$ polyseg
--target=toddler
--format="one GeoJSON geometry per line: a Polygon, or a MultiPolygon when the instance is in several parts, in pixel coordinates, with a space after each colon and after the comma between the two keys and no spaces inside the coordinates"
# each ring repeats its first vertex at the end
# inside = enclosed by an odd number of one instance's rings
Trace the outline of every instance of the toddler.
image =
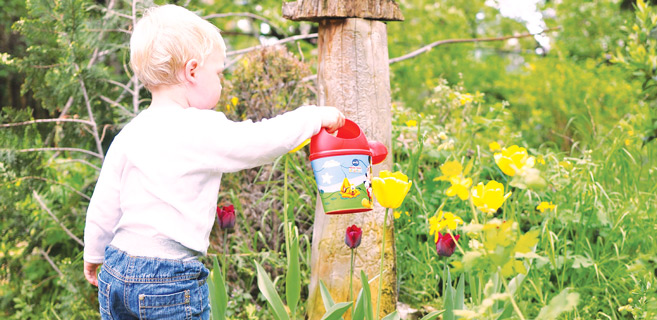
{"type": "Polygon", "coordinates": [[[105,159],[88,209],[84,234],[84,276],[92,284],[98,286],[101,319],[210,319],[208,288],[206,282],[208,271],[198,259],[206,254],[209,243],[209,235],[215,219],[216,206],[222,173],[232,172],[265,164],[284,154],[315,134],[323,127],[333,132],[344,124],[344,115],[333,107],[304,106],[274,118],[255,123],[250,121],[232,122],[221,113],[213,110],[221,95],[220,79],[226,56],[226,46],[217,28],[188,10],[174,5],[166,5],[149,9],[135,26],[130,41],[130,61],[132,69],[152,95],[151,105],[126,125],[114,139],[105,159]],[[95,272],[102,263],[98,277],[95,272]]]}

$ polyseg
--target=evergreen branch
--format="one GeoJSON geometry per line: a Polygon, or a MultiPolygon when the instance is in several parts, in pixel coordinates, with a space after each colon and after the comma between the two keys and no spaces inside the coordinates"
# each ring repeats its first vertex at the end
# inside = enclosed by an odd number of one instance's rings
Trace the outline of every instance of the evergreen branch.
{"type": "Polygon", "coordinates": [[[537,33],[527,33],[516,35],[511,35],[499,37],[485,38],[457,39],[452,39],[440,40],[427,45],[421,48],[411,52],[399,57],[394,58],[389,60],[389,65],[394,63],[412,58],[421,54],[429,51],[433,48],[441,45],[455,43],[470,43],[487,42],[502,41],[510,39],[516,39],[520,38],[531,37],[548,32],[559,30],[562,28],[560,27],[556,27],[543,30],[537,33]]]}
{"type": "Polygon", "coordinates": [[[39,119],[21,122],[4,124],[0,124],[0,128],[19,126],[31,124],[42,123],[50,123],[54,122],[58,123],[63,122],[80,123],[85,124],[90,126],[94,125],[90,121],[81,119],[73,119],[64,118],[60,119],[39,119]]]}
{"type": "Polygon", "coordinates": [[[11,149],[0,149],[0,151],[14,151],[23,153],[24,152],[31,152],[52,151],[58,151],[77,152],[84,153],[98,158],[102,160],[103,156],[97,153],[84,149],[75,148],[61,147],[55,147],[53,148],[32,148],[15,150],[11,149]]]}
{"type": "Polygon", "coordinates": [[[35,190],[31,190],[33,191],[33,195],[41,207],[54,219],[67,234],[68,235],[79,244],[84,247],[84,242],[81,240],[70,231],[52,212],[45,204],[42,200],[41,198],[35,190]]]}

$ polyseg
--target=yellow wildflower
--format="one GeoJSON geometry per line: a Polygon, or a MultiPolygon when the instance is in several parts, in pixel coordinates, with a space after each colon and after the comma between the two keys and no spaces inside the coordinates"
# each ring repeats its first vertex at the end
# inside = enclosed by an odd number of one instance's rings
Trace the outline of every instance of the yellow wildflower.
{"type": "Polygon", "coordinates": [[[625,139],[624,142],[625,146],[630,146],[631,144],[631,140],[629,139],[625,139]]]}
{"type": "Polygon", "coordinates": [[[457,195],[461,200],[466,200],[469,196],[469,189],[472,184],[472,178],[463,178],[459,176],[452,176],[450,179],[451,187],[446,190],[446,196],[452,197],[457,195]]]}
{"type": "Polygon", "coordinates": [[[406,195],[412,186],[412,182],[408,181],[408,177],[399,171],[392,173],[386,170],[382,170],[379,175],[379,177],[374,177],[372,180],[372,188],[375,196],[379,203],[385,208],[396,209],[401,205],[406,195]]]}
{"type": "Polygon", "coordinates": [[[411,127],[416,127],[417,125],[417,121],[415,120],[409,120],[405,122],[406,126],[411,127]]]}
{"type": "Polygon", "coordinates": [[[439,167],[445,178],[450,178],[452,177],[461,175],[463,168],[461,164],[459,162],[455,161],[448,161],[443,164],[439,167]]]}
{"type": "Polygon", "coordinates": [[[498,166],[506,175],[510,176],[514,176],[518,173],[522,172],[524,169],[534,167],[535,158],[531,156],[528,156],[526,149],[522,147],[518,147],[517,145],[514,145],[508,148],[503,148],[500,153],[495,153],[494,156],[495,161],[498,166]]]}
{"type": "Polygon", "coordinates": [[[553,202],[547,202],[543,201],[535,208],[542,213],[546,212],[544,211],[552,210],[557,206],[552,203],[553,202]]]}
{"type": "Polygon", "coordinates": [[[236,106],[238,103],[238,98],[234,96],[231,98],[231,102],[233,106],[236,106]]]}
{"type": "Polygon", "coordinates": [[[461,94],[459,98],[461,106],[462,105],[464,105],[473,101],[473,95],[469,94],[465,93],[467,94],[461,94]]]}
{"type": "Polygon", "coordinates": [[[447,134],[444,132],[440,132],[438,135],[438,137],[442,140],[447,140],[448,138],[447,134]]]}
{"type": "Polygon", "coordinates": [[[473,187],[471,191],[473,204],[484,213],[494,213],[502,206],[504,202],[511,194],[511,192],[504,194],[504,186],[497,181],[491,180],[485,185],[480,182],[477,186],[473,187]]]}
{"type": "Polygon", "coordinates": [[[430,229],[430,235],[434,235],[434,242],[437,242],[439,237],[438,233],[446,228],[449,230],[455,230],[459,224],[464,224],[463,220],[459,217],[450,212],[439,211],[437,215],[432,217],[429,219],[430,229]],[[438,217],[442,216],[442,218],[438,217]]]}
{"type": "Polygon", "coordinates": [[[490,143],[489,142],[489,147],[490,151],[494,152],[502,149],[499,143],[495,141],[494,141],[490,143]]]}
{"type": "Polygon", "coordinates": [[[560,161],[559,164],[561,166],[565,169],[567,170],[571,170],[573,167],[573,166],[569,161],[563,160],[565,161],[560,161]]]}

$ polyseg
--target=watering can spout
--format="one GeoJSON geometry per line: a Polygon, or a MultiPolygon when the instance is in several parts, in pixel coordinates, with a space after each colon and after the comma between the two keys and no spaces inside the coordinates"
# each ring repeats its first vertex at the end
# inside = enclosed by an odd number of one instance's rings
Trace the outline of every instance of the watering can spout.
{"type": "Polygon", "coordinates": [[[387,148],[383,143],[376,141],[369,141],[368,143],[371,151],[372,153],[372,163],[374,164],[378,164],[382,162],[386,159],[388,152],[387,148]]]}

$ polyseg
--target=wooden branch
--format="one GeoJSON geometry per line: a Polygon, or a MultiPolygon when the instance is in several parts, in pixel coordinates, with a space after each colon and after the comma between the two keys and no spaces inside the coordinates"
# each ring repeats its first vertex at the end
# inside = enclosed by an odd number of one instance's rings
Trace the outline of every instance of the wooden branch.
{"type": "MultiPolygon", "coordinates": [[[[92,124],[92,135],[96,143],[98,154],[103,160],[104,158],[102,144],[99,137],[98,132],[97,124],[94,118],[89,96],[87,91],[86,86],[81,74],[79,73],[78,77],[78,81],[81,87],[86,107],[88,114],[89,120],[92,124]]],[[[75,63],[73,64],[77,72],[80,72],[80,67],[75,63]]]]}
{"type": "Polygon", "coordinates": [[[53,151],[58,151],[77,152],[84,153],[98,158],[102,160],[103,156],[97,153],[84,149],[75,148],[61,147],[58,147],[54,148],[32,148],[15,150],[11,149],[4,149],[6,148],[0,149],[0,150],[5,151],[28,152],[32,152],[53,151]]]}
{"type": "Polygon", "coordinates": [[[58,274],[61,278],[64,278],[64,274],[62,272],[57,266],[54,262],[50,257],[47,252],[46,252],[41,248],[39,246],[38,250],[39,252],[53,268],[58,274]]]}
{"type": "Polygon", "coordinates": [[[132,94],[135,92],[127,85],[113,80],[107,79],[106,82],[113,84],[122,88],[126,91],[127,91],[132,94]]]}
{"type": "Polygon", "coordinates": [[[556,27],[554,28],[549,28],[537,33],[526,33],[518,35],[512,35],[500,37],[486,38],[457,39],[452,39],[440,40],[427,45],[421,48],[399,57],[395,58],[389,60],[389,64],[391,64],[408,59],[412,58],[416,56],[429,51],[434,47],[446,44],[457,43],[470,43],[485,42],[502,41],[510,39],[519,38],[531,37],[548,32],[559,30],[562,28],[560,27],[556,27]]]}
{"type": "Polygon", "coordinates": [[[59,162],[78,162],[87,165],[91,167],[97,171],[100,171],[101,169],[101,168],[85,160],[81,159],[60,159],[59,162]]]}
{"type": "Polygon", "coordinates": [[[252,51],[260,49],[265,47],[272,46],[305,39],[317,38],[318,34],[313,32],[312,34],[302,35],[298,35],[282,39],[270,44],[264,44],[243,49],[227,52],[227,56],[231,56],[244,54],[252,51]]]}
{"type": "Polygon", "coordinates": [[[2,185],[4,185],[9,184],[24,180],[40,180],[45,182],[62,186],[67,188],[82,197],[90,201],[91,199],[90,197],[71,186],[67,184],[59,182],[54,180],[41,177],[33,176],[24,176],[26,177],[21,177],[8,182],[2,185]]]}
{"type": "Polygon", "coordinates": [[[83,247],[84,247],[84,242],[81,240],[70,231],[52,212],[45,204],[42,200],[41,198],[35,190],[33,190],[33,195],[41,207],[52,217],[69,236],[83,247]]]}
{"type": "Polygon", "coordinates": [[[110,104],[119,108],[125,113],[129,115],[134,117],[136,114],[124,107],[116,101],[113,100],[103,95],[99,95],[100,99],[110,104]]]}
{"type": "Polygon", "coordinates": [[[262,16],[251,13],[245,12],[241,13],[233,13],[211,14],[203,17],[203,19],[221,18],[237,16],[238,17],[246,17],[262,21],[266,23],[275,29],[286,35],[286,31],[273,23],[268,19],[262,16]]]}
{"type": "Polygon", "coordinates": [[[61,112],[59,118],[64,118],[68,112],[71,107],[74,100],[72,96],[67,100],[67,102],[61,112]]]}
{"type": "Polygon", "coordinates": [[[54,122],[58,123],[63,122],[80,123],[85,124],[91,126],[94,124],[87,120],[80,119],[76,119],[62,118],[63,119],[56,118],[58,119],[39,119],[21,122],[4,124],[0,124],[0,128],[19,126],[31,124],[42,123],[50,123],[54,122]]]}

